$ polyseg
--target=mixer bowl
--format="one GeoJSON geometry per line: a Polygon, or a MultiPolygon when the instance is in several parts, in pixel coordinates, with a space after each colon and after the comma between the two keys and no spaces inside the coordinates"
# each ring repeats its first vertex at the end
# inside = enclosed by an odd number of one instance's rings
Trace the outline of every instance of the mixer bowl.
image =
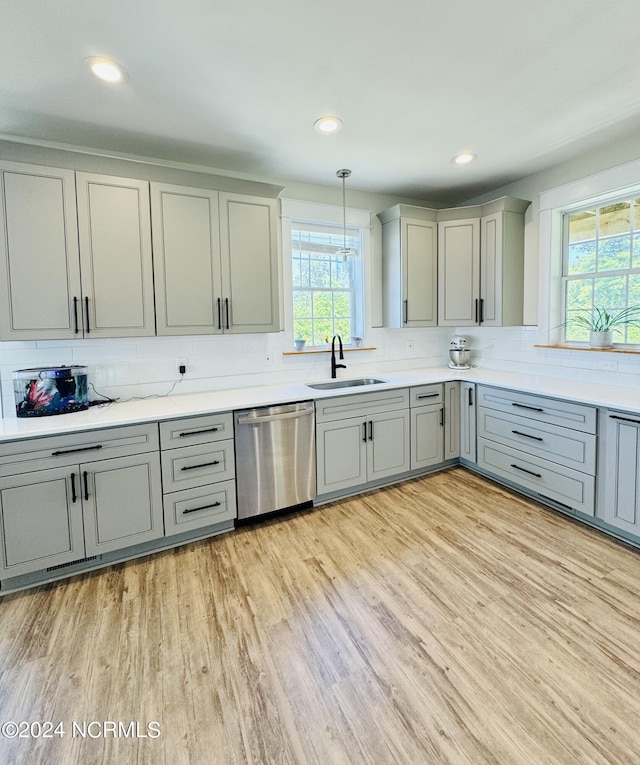
{"type": "Polygon", "coordinates": [[[470,350],[450,349],[449,352],[450,358],[452,363],[457,366],[468,366],[470,358],[471,352],[470,350]]]}

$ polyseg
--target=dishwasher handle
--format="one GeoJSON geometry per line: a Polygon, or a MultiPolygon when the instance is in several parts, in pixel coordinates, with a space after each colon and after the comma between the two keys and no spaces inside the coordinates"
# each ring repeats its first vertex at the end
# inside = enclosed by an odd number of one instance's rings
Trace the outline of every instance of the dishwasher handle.
{"type": "Polygon", "coordinates": [[[293,419],[311,415],[313,414],[313,409],[311,408],[283,413],[253,417],[249,416],[237,417],[237,425],[258,425],[264,423],[274,422],[287,419],[293,419]]]}

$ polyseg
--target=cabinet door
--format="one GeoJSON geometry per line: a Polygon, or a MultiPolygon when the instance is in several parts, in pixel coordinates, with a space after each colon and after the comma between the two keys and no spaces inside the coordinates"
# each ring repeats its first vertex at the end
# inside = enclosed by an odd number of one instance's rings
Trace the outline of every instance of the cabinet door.
{"type": "Polygon", "coordinates": [[[317,483],[317,494],[320,495],[364,484],[367,480],[367,421],[365,417],[357,417],[334,422],[316,423],[317,483]]]}
{"type": "Polygon", "coordinates": [[[481,247],[480,296],[482,300],[482,324],[486,326],[520,326],[523,320],[524,270],[524,215],[518,212],[508,211],[500,211],[481,218],[481,247]]]}
{"type": "Polygon", "coordinates": [[[438,325],[443,326],[466,326],[477,325],[479,320],[480,238],[480,219],[462,219],[438,223],[438,325]]]}
{"type": "Polygon", "coordinates": [[[444,444],[443,421],[444,409],[442,405],[411,408],[411,469],[422,468],[442,463],[444,457],[444,444]]]}
{"type": "Polygon", "coordinates": [[[461,459],[471,462],[476,462],[476,387],[474,383],[463,382],[460,386],[460,455],[461,459]]]}
{"type": "Polygon", "coordinates": [[[403,272],[402,276],[403,326],[437,326],[437,223],[410,219],[402,219],[401,224],[402,254],[403,272]]]}
{"type": "Polygon", "coordinates": [[[74,312],[80,298],[80,275],[78,253],[74,175],[72,171],[52,168],[4,163],[0,167],[1,174],[0,195],[1,210],[0,227],[0,338],[6,340],[62,339],[74,337],[77,330],[74,312]]]}
{"type": "Polygon", "coordinates": [[[159,458],[158,454],[144,454],[112,459],[80,466],[86,550],[88,555],[98,554],[123,548],[162,537],[164,532],[159,458]]]}
{"type": "Polygon", "coordinates": [[[367,425],[367,480],[371,481],[403,473],[410,469],[410,424],[409,409],[403,411],[378,414],[369,417],[367,425]]]}
{"type": "Polygon", "coordinates": [[[444,424],[444,460],[457,459],[460,455],[460,395],[459,384],[456,380],[445,383],[444,389],[445,393],[444,424]]]}
{"type": "Polygon", "coordinates": [[[101,337],[146,336],[155,334],[155,328],[149,192],[149,182],[116,177],[76,173],[78,219],[83,299],[82,310],[85,336],[101,337]]]}
{"type": "Polygon", "coordinates": [[[605,480],[604,503],[604,522],[640,537],[640,419],[632,415],[611,415],[607,417],[606,434],[605,480]]]}
{"type": "Polygon", "coordinates": [[[75,491],[71,480],[72,470],[68,468],[56,468],[35,473],[29,473],[0,479],[0,521],[2,533],[2,559],[0,563],[3,578],[16,576],[83,559],[85,555],[81,502],[79,491],[77,470],[74,475],[75,491]]]}
{"type": "Polygon", "coordinates": [[[222,331],[222,298],[218,201],[218,192],[151,182],[151,206],[153,226],[153,241],[157,329],[158,335],[201,334],[214,334],[222,331]]]}
{"type": "Polygon", "coordinates": [[[274,200],[257,197],[224,193],[219,193],[220,217],[221,259],[224,297],[222,309],[224,331],[241,333],[256,332],[271,332],[280,330],[280,299],[277,236],[277,206],[274,200]]]}

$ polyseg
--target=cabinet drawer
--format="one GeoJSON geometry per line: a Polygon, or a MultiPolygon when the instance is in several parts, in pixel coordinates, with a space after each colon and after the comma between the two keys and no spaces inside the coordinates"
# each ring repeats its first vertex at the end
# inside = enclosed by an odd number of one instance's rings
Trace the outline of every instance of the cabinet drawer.
{"type": "Polygon", "coordinates": [[[235,481],[229,480],[207,486],[179,491],[164,496],[164,510],[165,532],[167,536],[232,520],[237,516],[236,507],[236,496],[235,481]]]}
{"type": "Polygon", "coordinates": [[[200,445],[169,450],[162,453],[162,477],[164,494],[183,489],[197,487],[216,482],[235,478],[234,447],[233,439],[207,446],[200,445]]]}
{"type": "Polygon", "coordinates": [[[414,387],[410,389],[410,407],[416,407],[421,406],[443,404],[444,399],[443,388],[443,384],[434,384],[414,387]]]}
{"type": "Polygon", "coordinates": [[[483,438],[478,438],[478,467],[547,498],[554,500],[570,509],[574,509],[591,516],[594,516],[595,486],[595,478],[566,467],[561,467],[548,461],[496,443],[483,438]]]}
{"type": "Polygon", "coordinates": [[[590,406],[578,404],[547,397],[478,385],[478,393],[477,402],[479,406],[516,414],[531,419],[594,434],[596,433],[596,409],[590,406]]]}
{"type": "Polygon", "coordinates": [[[596,449],[596,436],[543,422],[539,422],[517,415],[479,407],[478,412],[478,435],[524,452],[544,458],[591,475],[595,475],[596,449]]]}
{"type": "Polygon", "coordinates": [[[408,408],[409,404],[409,389],[404,389],[389,390],[316,400],[316,422],[324,422],[344,419],[348,417],[368,415],[408,408]]]}
{"type": "Polygon", "coordinates": [[[62,466],[70,466],[110,458],[157,451],[159,441],[157,423],[145,425],[139,425],[113,428],[25,440],[0,444],[0,477],[62,466]]]}
{"type": "Polygon", "coordinates": [[[222,414],[194,417],[160,423],[160,441],[162,449],[169,449],[213,442],[233,438],[233,418],[231,413],[222,413],[222,414]]]}

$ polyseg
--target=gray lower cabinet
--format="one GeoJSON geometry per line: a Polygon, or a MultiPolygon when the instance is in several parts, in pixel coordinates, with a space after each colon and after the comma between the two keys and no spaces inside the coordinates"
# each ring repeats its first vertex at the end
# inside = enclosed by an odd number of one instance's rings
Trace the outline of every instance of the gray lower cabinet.
{"type": "Polygon", "coordinates": [[[640,416],[618,411],[602,410],[604,438],[602,461],[604,465],[603,485],[600,490],[598,514],[605,523],[630,535],[640,538],[640,416]]]}
{"type": "Polygon", "coordinates": [[[164,536],[157,429],[155,425],[116,428],[2,444],[0,448],[0,520],[1,542],[0,580],[47,569],[160,538],[164,536]]]}
{"type": "Polygon", "coordinates": [[[317,400],[316,406],[317,496],[342,491],[410,471],[410,441],[409,392],[405,389],[317,400]]]}
{"type": "Polygon", "coordinates": [[[455,381],[415,387],[410,389],[411,421],[411,469],[414,470],[438,465],[448,460],[457,459],[460,454],[460,403],[459,383],[455,381]]]}
{"type": "Polygon", "coordinates": [[[570,511],[578,511],[589,516],[595,516],[596,430],[596,409],[590,406],[542,396],[480,385],[477,389],[477,463],[478,467],[535,495],[541,500],[570,511]]]}
{"type": "Polygon", "coordinates": [[[235,479],[235,462],[233,432],[233,418],[231,412],[164,422],[160,424],[160,432],[165,532],[167,536],[221,524],[226,528],[232,528],[237,514],[235,479]]]}

